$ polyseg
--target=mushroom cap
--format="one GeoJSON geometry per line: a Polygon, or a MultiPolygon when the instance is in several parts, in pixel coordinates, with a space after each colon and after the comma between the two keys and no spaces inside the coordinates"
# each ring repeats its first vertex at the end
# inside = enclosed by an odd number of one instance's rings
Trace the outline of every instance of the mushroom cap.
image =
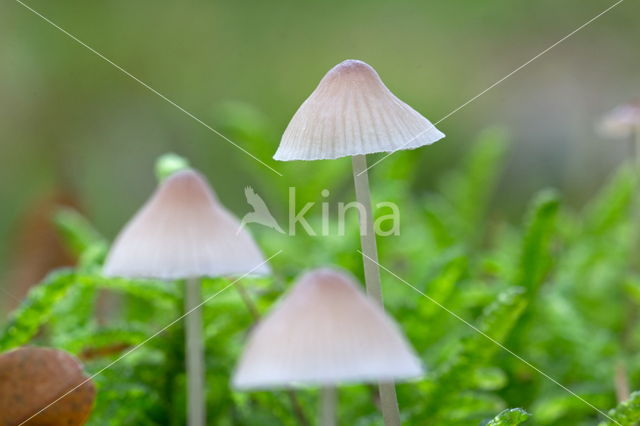
{"type": "Polygon", "coordinates": [[[79,426],[85,424],[92,410],[96,392],[93,382],[86,377],[81,364],[76,358],[66,352],[50,348],[22,347],[0,355],[0,425],[18,425],[25,421],[52,402],[57,401],[26,423],[28,425],[53,426],[79,426]]]}
{"type": "Polygon", "coordinates": [[[194,170],[189,169],[175,173],[162,182],[153,195],[118,235],[108,255],[103,271],[104,275],[134,278],[152,278],[170,280],[207,276],[211,277],[248,274],[260,275],[269,273],[269,267],[264,262],[263,256],[253,239],[236,218],[219,203],[204,177],[194,170]]]}
{"type": "Polygon", "coordinates": [[[392,319],[386,315],[378,304],[362,293],[352,277],[335,269],[318,269],[309,272],[300,278],[292,289],[269,315],[262,320],[252,332],[233,377],[233,386],[240,390],[281,387],[298,384],[313,385],[331,385],[339,383],[394,381],[418,377],[423,374],[420,362],[392,319]]]}
{"type": "Polygon", "coordinates": [[[630,137],[635,132],[640,132],[640,99],[638,101],[623,105],[617,107],[604,116],[599,125],[599,131],[603,136],[616,139],[630,137]]]}
{"type": "Polygon", "coordinates": [[[326,74],[312,94],[300,107],[285,130],[274,158],[283,161],[333,159],[341,157],[409,149],[431,144],[445,136],[426,118],[396,97],[384,84],[374,69],[366,63],[356,60],[346,60],[333,68],[326,74]]]}

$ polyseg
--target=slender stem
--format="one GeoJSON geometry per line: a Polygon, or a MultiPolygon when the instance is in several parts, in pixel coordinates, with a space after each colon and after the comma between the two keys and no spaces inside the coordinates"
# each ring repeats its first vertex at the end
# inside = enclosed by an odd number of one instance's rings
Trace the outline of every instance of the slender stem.
{"type": "MultiPolygon", "coordinates": [[[[629,397],[630,389],[627,364],[628,354],[633,353],[633,339],[638,309],[636,303],[628,297],[625,301],[626,307],[626,320],[621,334],[620,343],[622,353],[622,357],[616,361],[614,369],[614,379],[613,377],[615,391],[618,402],[626,401],[629,397]]],[[[629,153],[635,174],[635,188],[636,192],[640,190],[640,126],[636,126],[631,132],[629,140],[629,153]]],[[[635,261],[637,257],[638,247],[637,240],[631,244],[630,251],[630,267],[633,272],[637,269],[635,261]]],[[[637,217],[640,206],[637,201],[633,201],[630,211],[631,219],[637,217]]],[[[637,238],[638,232],[633,233],[637,238]]]]}
{"type": "MultiPolygon", "coordinates": [[[[633,333],[638,314],[638,305],[628,297],[626,301],[627,311],[627,317],[623,328],[621,340],[621,345],[623,353],[623,357],[616,362],[615,369],[614,382],[616,394],[618,402],[626,401],[629,397],[630,393],[630,387],[628,373],[628,354],[633,354],[633,333]]],[[[640,190],[640,124],[632,130],[630,140],[630,154],[631,154],[635,171],[635,186],[636,192],[640,190]]],[[[638,267],[635,260],[638,252],[638,243],[636,240],[631,246],[630,252],[631,258],[630,269],[635,272],[638,267]]],[[[637,217],[640,207],[640,205],[636,199],[631,208],[631,219],[637,217]]],[[[637,230],[634,234],[637,240],[638,234],[637,230]]]]}
{"type": "Polygon", "coordinates": [[[379,388],[381,408],[385,426],[400,426],[401,424],[400,415],[396,392],[395,384],[392,382],[379,383],[379,388]]]}
{"type": "MultiPolygon", "coordinates": [[[[366,156],[362,155],[352,156],[353,175],[357,201],[364,208],[364,218],[360,216],[360,229],[364,268],[367,293],[383,307],[379,268],[377,263],[378,259],[377,249],[370,195],[366,156]]],[[[401,422],[394,382],[387,383],[379,383],[380,404],[385,426],[400,426],[401,422]]]]}
{"type": "Polygon", "coordinates": [[[638,151],[640,140],[640,135],[639,137],[640,130],[640,126],[636,127],[632,127],[629,134],[628,142],[628,155],[631,157],[632,163],[638,164],[640,161],[640,154],[638,151]]]}
{"type": "Polygon", "coordinates": [[[356,195],[357,200],[364,210],[360,216],[360,231],[364,270],[365,274],[365,281],[367,292],[371,297],[382,305],[382,294],[381,290],[379,269],[377,264],[378,258],[372,210],[367,168],[366,156],[362,155],[352,156],[352,162],[356,195]]]}
{"type": "Polygon", "coordinates": [[[320,426],[336,426],[337,424],[336,412],[337,402],[337,389],[333,386],[325,386],[320,389],[320,426]]]}
{"type": "Polygon", "coordinates": [[[633,141],[632,142],[634,155],[635,153],[636,166],[640,168],[640,125],[639,125],[635,127],[635,128],[632,132],[632,137],[633,141]]]}
{"type": "Polygon", "coordinates": [[[196,279],[188,279],[185,284],[185,310],[187,314],[185,318],[186,326],[186,353],[187,375],[187,402],[188,426],[204,426],[206,421],[206,414],[204,376],[205,378],[202,314],[201,307],[198,307],[202,300],[200,280],[196,279]]]}

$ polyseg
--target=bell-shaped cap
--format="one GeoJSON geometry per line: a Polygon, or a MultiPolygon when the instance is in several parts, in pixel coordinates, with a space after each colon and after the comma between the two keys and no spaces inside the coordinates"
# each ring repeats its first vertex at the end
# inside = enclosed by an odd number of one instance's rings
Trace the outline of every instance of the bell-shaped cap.
{"type": "Polygon", "coordinates": [[[433,124],[419,113],[396,97],[384,84],[374,69],[366,63],[356,60],[346,60],[333,68],[326,74],[310,97],[301,105],[286,129],[274,158],[281,161],[333,159],[347,156],[412,149],[433,143],[445,136],[433,124]]]}
{"type": "Polygon", "coordinates": [[[602,135],[613,139],[630,137],[634,134],[640,132],[640,101],[615,107],[612,111],[605,115],[599,124],[599,130],[602,135]]]}
{"type": "Polygon", "coordinates": [[[207,276],[212,277],[247,274],[258,275],[269,273],[269,268],[264,262],[263,256],[253,239],[234,216],[221,205],[203,176],[191,169],[177,172],[164,180],[153,195],[121,232],[116,239],[107,258],[103,271],[105,275],[132,278],[180,279],[207,276]]]}
{"type": "Polygon", "coordinates": [[[289,386],[297,384],[312,385],[329,385],[344,383],[394,381],[422,376],[422,368],[420,362],[399,329],[391,318],[385,314],[379,305],[362,293],[354,279],[342,272],[332,269],[318,269],[307,273],[299,279],[293,288],[269,315],[262,320],[252,332],[233,377],[233,386],[238,389],[256,389],[289,386]]]}

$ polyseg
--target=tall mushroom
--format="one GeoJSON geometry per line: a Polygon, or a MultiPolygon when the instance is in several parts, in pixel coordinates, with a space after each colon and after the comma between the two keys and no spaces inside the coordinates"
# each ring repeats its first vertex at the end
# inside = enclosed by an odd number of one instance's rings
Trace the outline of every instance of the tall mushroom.
{"type": "MultiPolygon", "coordinates": [[[[628,150],[632,163],[635,167],[635,187],[640,190],[640,99],[633,102],[617,106],[603,117],[598,124],[598,130],[605,137],[612,139],[618,139],[624,141],[628,141],[628,150]]],[[[617,399],[621,402],[627,400],[630,394],[630,390],[628,369],[625,360],[624,356],[616,362],[614,381],[617,399]]],[[[631,212],[632,218],[638,217],[640,207],[638,203],[634,203],[631,212]]],[[[636,306],[633,302],[629,304],[628,311],[631,318],[635,317],[636,306]]]]}
{"type": "Polygon", "coordinates": [[[350,275],[335,269],[323,268],[308,272],[299,279],[291,290],[251,333],[233,377],[233,386],[239,390],[274,388],[298,385],[322,386],[321,425],[326,426],[335,425],[335,388],[336,384],[401,380],[419,377],[423,374],[420,362],[395,323],[377,304],[360,291],[360,287],[350,275]]]}
{"type": "MultiPolygon", "coordinates": [[[[364,217],[360,217],[361,240],[367,292],[382,305],[382,297],[377,259],[377,251],[369,188],[366,155],[379,152],[392,152],[405,149],[412,149],[433,143],[445,136],[431,122],[395,96],[383,83],[374,69],[366,63],[356,60],[346,60],[329,71],[306,101],[301,105],[286,129],[274,158],[281,161],[334,159],[351,155],[356,196],[364,211],[364,217]]],[[[379,385],[385,425],[399,425],[399,412],[393,383],[379,385]]]]}
{"type": "Polygon", "coordinates": [[[201,291],[199,278],[251,274],[260,275],[270,273],[262,254],[250,235],[244,229],[240,231],[240,222],[223,207],[202,175],[190,168],[176,172],[165,179],[146,203],[118,235],[109,253],[103,271],[105,275],[132,278],[153,278],[167,280],[185,280],[186,342],[188,386],[188,414],[190,426],[201,426],[205,424],[206,414],[204,391],[204,355],[202,335],[201,291]]]}

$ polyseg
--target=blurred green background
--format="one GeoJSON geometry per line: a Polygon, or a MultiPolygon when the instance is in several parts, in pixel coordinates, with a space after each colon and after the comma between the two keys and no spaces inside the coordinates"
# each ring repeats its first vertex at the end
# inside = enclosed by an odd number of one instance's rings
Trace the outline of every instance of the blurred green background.
{"type": "MultiPolygon", "coordinates": [[[[250,150],[255,150],[244,135],[229,130],[228,110],[238,106],[258,116],[271,133],[259,151],[260,158],[284,173],[279,190],[286,192],[288,165],[277,163],[270,158],[290,117],[328,69],[346,58],[362,59],[375,67],[389,87],[402,99],[436,121],[613,3],[599,0],[535,1],[433,1],[215,2],[117,1],[104,2],[30,1],[30,6],[181,106],[250,150]]],[[[5,271],[22,217],[46,194],[61,189],[70,194],[101,230],[111,237],[147,195],[155,182],[149,171],[156,156],[170,150],[186,156],[209,176],[224,202],[240,215],[245,209],[242,187],[252,184],[260,194],[265,192],[258,174],[271,172],[14,1],[4,1],[0,7],[0,270],[5,271]]],[[[629,0],[439,125],[448,137],[436,146],[416,152],[423,164],[420,186],[430,187],[435,177],[457,162],[479,130],[494,123],[507,126],[515,141],[494,209],[520,211],[532,190],[550,185],[562,188],[573,203],[580,204],[625,153],[625,145],[602,141],[594,131],[594,119],[635,95],[640,79],[638,3],[629,0]]],[[[304,165],[310,171],[324,166],[320,163],[304,165]]]]}
{"type": "MultiPolygon", "coordinates": [[[[0,306],[14,305],[51,268],[73,261],[60,247],[49,217],[59,203],[81,210],[100,233],[111,239],[156,186],[153,168],[156,157],[170,150],[184,156],[208,176],[223,203],[240,217],[249,210],[242,190],[251,185],[280,219],[286,216],[288,186],[298,187],[298,203],[324,200],[319,190],[330,188],[332,201],[352,201],[350,159],[307,163],[278,163],[271,159],[290,117],[328,69],[346,58],[362,59],[375,67],[393,93],[435,122],[443,117],[614,3],[600,0],[479,1],[171,2],[65,2],[29,1],[30,6],[283,174],[281,178],[15,1],[0,4],[0,298],[0,306]]],[[[611,109],[640,95],[640,56],[638,52],[640,3],[628,0],[438,125],[448,138],[430,147],[395,154],[370,172],[375,198],[397,200],[403,209],[401,237],[381,241],[382,261],[413,283],[444,292],[442,297],[454,310],[480,322],[511,303],[503,318],[508,345],[605,410],[615,405],[613,376],[618,357],[627,361],[632,386],[640,381],[640,334],[626,329],[637,323],[636,305],[619,308],[627,299],[640,300],[640,279],[630,262],[637,256],[632,215],[634,174],[623,168],[609,184],[609,176],[630,155],[625,142],[605,140],[595,131],[598,120],[611,109]],[[547,186],[556,188],[562,203],[551,193],[533,196],[547,186]],[[525,288],[526,296],[508,293],[512,284],[525,288]],[[504,130],[478,134],[495,125],[504,130]],[[519,296],[532,306],[521,308],[519,296]]],[[[489,401],[472,419],[483,418],[505,407],[520,406],[533,411],[538,424],[595,424],[595,412],[501,352],[496,364],[507,371],[505,378],[492,369],[470,379],[464,353],[482,354],[481,368],[494,368],[486,341],[472,341],[450,368],[446,362],[469,330],[384,277],[390,309],[437,377],[415,389],[408,384],[401,393],[410,415],[423,419],[423,412],[438,413],[444,425],[463,415],[448,408],[461,404],[430,398],[441,394],[453,400],[469,388],[498,389],[502,402],[489,401]]],[[[287,238],[261,228],[251,228],[268,256],[287,246],[290,254],[274,260],[275,269],[289,280],[306,267],[334,261],[358,273],[357,238],[287,238]]],[[[229,326],[232,344],[223,365],[211,371],[224,384],[249,323],[235,303],[229,310],[242,319],[229,326]]],[[[368,400],[344,407],[348,419],[371,411],[368,400]]],[[[224,395],[220,406],[244,407],[244,397],[224,395]]],[[[260,302],[264,312],[282,291],[273,289],[260,302]]],[[[65,336],[66,324],[53,336],[65,336]]],[[[109,412],[101,402],[99,414],[109,412]]]]}

